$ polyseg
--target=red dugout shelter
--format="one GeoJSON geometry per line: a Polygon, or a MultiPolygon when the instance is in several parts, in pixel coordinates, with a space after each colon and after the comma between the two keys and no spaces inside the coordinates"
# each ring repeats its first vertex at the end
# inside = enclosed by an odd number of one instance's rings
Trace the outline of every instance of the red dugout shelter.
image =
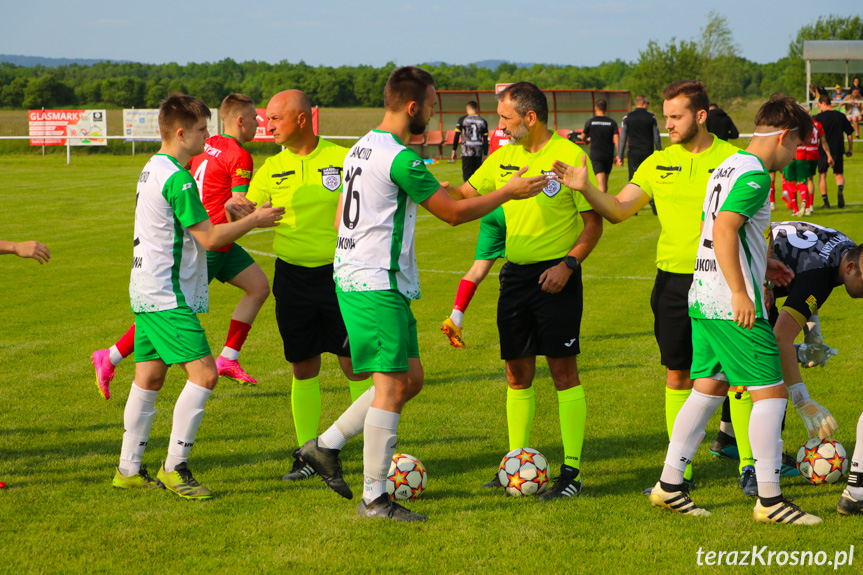
{"type": "MultiPolygon", "coordinates": [[[[549,113],[549,128],[556,130],[581,130],[585,122],[593,116],[594,102],[604,98],[608,104],[607,115],[619,122],[631,109],[631,92],[626,90],[551,89],[542,91],[548,99],[549,113]]],[[[487,120],[491,131],[497,126],[499,119],[496,113],[497,105],[496,93],[492,90],[476,90],[472,91],[454,90],[438,90],[438,129],[445,133],[449,130],[453,130],[459,117],[465,114],[465,104],[472,100],[478,102],[479,114],[487,120]]],[[[428,128],[433,129],[434,119],[428,128]]]]}

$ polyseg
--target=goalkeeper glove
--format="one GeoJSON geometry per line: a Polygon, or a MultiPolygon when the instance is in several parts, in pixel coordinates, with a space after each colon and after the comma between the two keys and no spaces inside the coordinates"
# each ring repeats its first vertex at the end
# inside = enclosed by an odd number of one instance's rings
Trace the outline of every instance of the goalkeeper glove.
{"type": "Polygon", "coordinates": [[[797,354],[797,358],[803,368],[810,368],[816,366],[822,367],[826,366],[830,358],[838,354],[839,351],[824,344],[803,344],[795,344],[797,354]]]}
{"type": "Polygon", "coordinates": [[[810,438],[819,436],[823,439],[833,436],[838,428],[838,424],[830,412],[825,408],[810,398],[804,383],[801,382],[787,387],[790,394],[790,398],[798,414],[802,419],[810,438]]]}
{"type": "Polygon", "coordinates": [[[823,344],[824,342],[820,329],[820,321],[818,315],[812,315],[806,324],[807,330],[804,340],[804,344],[823,344]]]}

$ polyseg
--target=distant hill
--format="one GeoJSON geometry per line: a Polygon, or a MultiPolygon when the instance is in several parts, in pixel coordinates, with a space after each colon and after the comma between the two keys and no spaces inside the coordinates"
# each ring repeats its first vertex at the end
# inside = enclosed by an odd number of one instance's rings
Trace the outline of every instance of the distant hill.
{"type": "Polygon", "coordinates": [[[100,62],[110,61],[119,63],[130,62],[123,60],[89,59],[77,58],[54,58],[31,56],[16,55],[0,54],[0,62],[8,62],[18,66],[29,67],[41,66],[48,67],[57,67],[75,64],[86,66],[90,66],[100,62]]]}
{"type": "MultiPolygon", "coordinates": [[[[510,62],[506,60],[483,60],[481,61],[473,62],[467,65],[474,65],[480,68],[485,68],[490,70],[494,70],[501,64],[507,63],[512,64],[520,68],[531,68],[539,63],[510,62]]],[[[443,61],[426,62],[431,65],[440,65],[444,63],[443,61]]],[[[552,65],[550,64],[540,64],[543,65],[552,65]]]]}

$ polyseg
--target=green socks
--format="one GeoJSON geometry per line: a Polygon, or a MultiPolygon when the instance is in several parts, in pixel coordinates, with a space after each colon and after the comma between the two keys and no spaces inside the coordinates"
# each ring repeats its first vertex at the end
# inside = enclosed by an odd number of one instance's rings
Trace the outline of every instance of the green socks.
{"type": "Polygon", "coordinates": [[[318,433],[318,427],[321,415],[321,393],[319,376],[304,380],[293,379],[291,398],[292,411],[298,443],[301,447],[307,441],[316,437],[318,433]]]}
{"type": "Polygon", "coordinates": [[[585,394],[582,386],[578,385],[572,388],[558,392],[559,411],[561,434],[564,451],[565,464],[580,470],[580,458],[584,439],[586,420],[586,407],[585,394]]]}
{"type": "Polygon", "coordinates": [[[749,423],[753,405],[749,391],[742,393],[740,399],[735,398],[736,393],[733,389],[729,390],[730,410],[730,414],[740,457],[739,472],[742,473],[745,466],[751,466],[755,464],[749,439],[749,423]]]}
{"type": "MultiPolygon", "coordinates": [[[[679,412],[691,393],[691,390],[676,390],[665,387],[666,397],[665,403],[666,413],[666,422],[668,436],[670,440],[675,420],[679,412]]],[[[692,478],[692,467],[689,463],[684,473],[684,479],[688,480],[692,478]]]]}
{"type": "Polygon", "coordinates": [[[373,381],[371,377],[361,381],[350,381],[349,384],[351,400],[351,403],[355,402],[363,393],[373,385],[373,381]]]}
{"type": "Polygon", "coordinates": [[[509,450],[529,447],[530,430],[534,418],[535,408],[535,402],[534,387],[524,389],[516,389],[508,388],[506,406],[509,437],[509,450]]]}

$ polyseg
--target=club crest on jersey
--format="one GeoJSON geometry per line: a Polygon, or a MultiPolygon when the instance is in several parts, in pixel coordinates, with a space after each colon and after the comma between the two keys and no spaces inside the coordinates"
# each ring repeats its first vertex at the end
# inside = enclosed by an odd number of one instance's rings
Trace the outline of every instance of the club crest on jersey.
{"type": "Polygon", "coordinates": [[[321,173],[323,186],[330,191],[335,191],[342,185],[342,175],[341,177],[342,167],[334,167],[332,165],[326,168],[318,169],[321,173]]]}
{"type": "Polygon", "coordinates": [[[541,190],[549,197],[553,197],[560,191],[561,187],[560,183],[552,178],[556,175],[553,171],[542,171],[541,173],[548,178],[548,182],[546,186],[541,190]]]}

